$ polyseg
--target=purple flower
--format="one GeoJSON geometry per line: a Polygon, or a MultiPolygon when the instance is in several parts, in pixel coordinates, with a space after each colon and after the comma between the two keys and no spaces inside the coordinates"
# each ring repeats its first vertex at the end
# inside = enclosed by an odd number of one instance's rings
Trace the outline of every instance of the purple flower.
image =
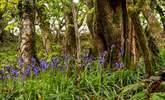
{"type": "Polygon", "coordinates": [[[18,62],[19,67],[22,68],[24,63],[24,62],[22,57],[19,57],[18,62]]]}
{"type": "Polygon", "coordinates": [[[112,44],[111,46],[111,50],[109,51],[113,52],[116,47],[115,44],[112,44]]]}
{"type": "Polygon", "coordinates": [[[105,61],[103,57],[100,56],[99,58],[99,62],[102,66],[103,65],[105,61]]]}
{"type": "Polygon", "coordinates": [[[124,48],[121,48],[120,51],[121,56],[125,55],[124,54],[124,48]]]}
{"type": "Polygon", "coordinates": [[[7,66],[5,67],[6,71],[10,72],[11,68],[10,66],[7,66]]]}
{"type": "Polygon", "coordinates": [[[116,47],[115,44],[112,44],[111,47],[111,49],[114,49],[116,47]]]}
{"type": "Polygon", "coordinates": [[[39,76],[38,75],[40,71],[38,67],[34,67],[33,69],[35,76],[39,76]]]}
{"type": "Polygon", "coordinates": [[[23,74],[24,77],[29,76],[30,76],[30,68],[31,70],[30,65],[28,65],[27,70],[26,68],[23,74]]]}
{"type": "Polygon", "coordinates": [[[0,77],[1,75],[0,80],[4,80],[4,70],[0,70],[0,77]]]}
{"type": "Polygon", "coordinates": [[[121,63],[117,63],[116,61],[115,66],[117,68],[122,68],[124,65],[121,63]]]}
{"type": "Polygon", "coordinates": [[[51,65],[53,69],[55,66],[57,68],[59,63],[59,59],[57,57],[55,57],[53,58],[52,59],[51,65]]]}
{"type": "Polygon", "coordinates": [[[19,74],[17,70],[13,69],[11,71],[12,75],[16,76],[17,78],[19,74]]]}
{"type": "Polygon", "coordinates": [[[81,67],[84,67],[88,65],[92,62],[93,58],[90,56],[85,56],[87,57],[83,57],[81,61],[81,67]]]}
{"type": "Polygon", "coordinates": [[[42,70],[44,71],[48,68],[49,64],[44,60],[42,60],[44,59],[40,60],[40,65],[42,70]]]}
{"type": "Polygon", "coordinates": [[[4,74],[4,70],[0,70],[0,74],[4,74]]]}
{"type": "Polygon", "coordinates": [[[105,63],[105,59],[107,54],[107,51],[104,51],[104,53],[100,55],[99,59],[99,63],[103,65],[105,63]]]}
{"type": "Polygon", "coordinates": [[[36,64],[36,60],[35,57],[32,57],[31,60],[31,65],[35,65],[36,64]]]}

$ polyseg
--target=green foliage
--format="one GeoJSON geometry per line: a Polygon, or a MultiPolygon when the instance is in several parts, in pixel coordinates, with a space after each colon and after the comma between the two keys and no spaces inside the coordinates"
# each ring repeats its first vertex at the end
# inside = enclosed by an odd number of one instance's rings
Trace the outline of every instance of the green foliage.
{"type": "Polygon", "coordinates": [[[15,61],[17,58],[16,43],[12,41],[13,42],[7,41],[9,42],[6,42],[2,44],[0,42],[1,47],[2,46],[0,50],[0,67],[3,66],[11,64],[15,64],[16,61],[15,61]]]}
{"type": "Polygon", "coordinates": [[[151,99],[152,100],[165,100],[165,93],[163,92],[159,92],[157,93],[153,93],[151,99]]]}
{"type": "Polygon", "coordinates": [[[141,82],[139,82],[137,83],[125,86],[122,90],[121,92],[122,96],[124,94],[132,93],[130,92],[136,91],[140,88],[144,88],[145,86],[145,84],[141,82]]]}
{"type": "Polygon", "coordinates": [[[163,68],[165,68],[165,49],[160,49],[160,58],[161,56],[160,66],[163,68]]]}
{"type": "Polygon", "coordinates": [[[130,98],[130,100],[146,100],[145,92],[142,91],[142,92],[137,93],[130,98]]]}

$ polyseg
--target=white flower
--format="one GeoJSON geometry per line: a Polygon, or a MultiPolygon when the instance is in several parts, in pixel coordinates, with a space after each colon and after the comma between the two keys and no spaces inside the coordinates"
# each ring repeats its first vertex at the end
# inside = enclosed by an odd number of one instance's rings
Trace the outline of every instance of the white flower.
{"type": "Polygon", "coordinates": [[[79,4],[79,0],[73,0],[73,3],[77,4],[78,2],[79,4]]]}

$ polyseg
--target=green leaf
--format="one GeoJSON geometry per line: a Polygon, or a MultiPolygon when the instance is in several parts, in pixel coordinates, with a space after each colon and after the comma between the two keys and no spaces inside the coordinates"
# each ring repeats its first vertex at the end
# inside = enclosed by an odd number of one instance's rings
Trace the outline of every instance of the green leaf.
{"type": "Polygon", "coordinates": [[[130,98],[129,100],[146,100],[145,97],[145,92],[143,91],[138,93],[137,93],[130,98]]]}
{"type": "Polygon", "coordinates": [[[141,88],[144,88],[145,87],[145,83],[139,82],[134,84],[128,85],[126,86],[122,89],[121,94],[126,94],[130,92],[136,91],[141,88]]]}

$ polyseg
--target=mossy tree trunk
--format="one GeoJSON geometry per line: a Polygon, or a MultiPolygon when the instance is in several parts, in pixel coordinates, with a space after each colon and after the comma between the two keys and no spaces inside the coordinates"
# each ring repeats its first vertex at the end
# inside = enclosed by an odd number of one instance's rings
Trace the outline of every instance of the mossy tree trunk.
{"type": "Polygon", "coordinates": [[[147,21],[148,25],[146,29],[146,34],[148,41],[149,48],[152,54],[152,60],[153,64],[156,64],[159,60],[159,49],[156,43],[156,39],[158,38],[157,35],[158,37],[160,32],[161,33],[163,31],[160,24],[156,18],[153,11],[152,10],[149,6],[145,5],[144,6],[142,10],[143,13],[147,21]]]}
{"type": "Polygon", "coordinates": [[[137,56],[138,58],[137,53],[138,55],[137,51],[138,51],[136,43],[137,41],[135,37],[135,32],[132,21],[130,17],[129,15],[128,18],[128,34],[127,32],[128,36],[125,42],[128,43],[124,45],[126,45],[126,52],[125,50],[126,54],[126,56],[125,54],[126,58],[127,68],[129,68],[135,70],[136,69],[135,64],[136,66],[137,56]]]}
{"type": "Polygon", "coordinates": [[[151,1],[149,6],[149,3],[148,5],[146,1],[142,0],[140,0],[138,4],[138,10],[141,11],[147,22],[147,26],[145,30],[145,34],[147,38],[148,44],[149,49],[151,53],[152,64],[155,65],[156,65],[156,64],[159,60],[159,49],[156,43],[156,39],[160,38],[159,37],[159,33],[160,33],[164,30],[161,28],[161,24],[159,23],[157,18],[155,17],[153,9],[151,9],[152,2],[151,1]]]}
{"type": "Polygon", "coordinates": [[[124,51],[123,58],[125,66],[126,67],[130,69],[136,70],[136,64],[139,57],[138,54],[139,56],[139,50],[138,45],[137,41],[138,42],[135,37],[135,30],[133,26],[133,23],[129,15],[130,12],[129,8],[132,4],[132,1],[124,0],[122,2],[123,18],[123,29],[124,45],[124,51]]]}
{"type": "Polygon", "coordinates": [[[114,0],[110,1],[104,0],[97,0],[96,3],[97,3],[96,8],[97,9],[96,13],[96,17],[97,35],[96,39],[101,41],[97,43],[99,44],[98,48],[100,53],[103,53],[104,51],[108,51],[109,55],[108,53],[107,61],[111,64],[111,66],[116,64],[114,63],[121,63],[121,56],[120,52],[122,44],[121,44],[123,32],[122,21],[122,4],[120,0],[116,1],[114,0]]]}
{"type": "Polygon", "coordinates": [[[138,51],[136,43],[137,45],[137,41],[135,37],[136,37],[135,32],[133,25],[133,24],[130,18],[129,17],[130,21],[130,29],[131,27],[130,34],[130,46],[128,47],[130,47],[129,51],[130,49],[129,54],[130,54],[129,57],[130,55],[129,61],[130,59],[130,64],[128,65],[132,68],[130,69],[136,69],[136,64],[138,57],[137,59],[138,55],[138,51]]]}
{"type": "Polygon", "coordinates": [[[76,47],[76,39],[74,25],[74,21],[72,11],[71,10],[68,12],[66,12],[67,30],[65,34],[64,43],[64,49],[63,47],[64,51],[63,49],[64,55],[75,55],[76,47]]]}
{"type": "MultiPolygon", "coordinates": [[[[92,37],[92,41],[93,47],[91,49],[91,54],[90,52],[89,56],[93,55],[91,56],[98,56],[98,50],[95,48],[97,48],[96,43],[97,45],[96,35],[95,37],[96,33],[95,35],[96,30],[95,32],[96,26],[96,16],[94,10],[92,13],[88,13],[87,16],[86,21],[87,25],[92,37]]],[[[88,6],[89,10],[90,10],[94,9],[96,2],[95,4],[94,0],[86,0],[86,5],[88,6]]]]}
{"type": "Polygon", "coordinates": [[[123,46],[124,44],[123,48],[124,52],[123,53],[123,59],[125,66],[125,67],[129,68],[134,69],[135,59],[136,61],[135,56],[135,50],[136,46],[135,45],[134,30],[132,26],[132,23],[128,15],[127,6],[130,6],[128,5],[126,0],[122,0],[122,8],[123,14],[122,12],[123,21],[122,19],[123,25],[123,41],[124,39],[123,43],[124,41],[123,46]]]}
{"type": "Polygon", "coordinates": [[[152,62],[151,53],[149,49],[148,44],[147,38],[144,32],[140,23],[139,16],[138,18],[139,14],[139,13],[135,11],[133,11],[131,15],[131,17],[135,31],[136,37],[140,45],[141,49],[143,53],[144,60],[146,73],[147,75],[147,77],[149,77],[153,74],[152,67],[152,62]]]}

